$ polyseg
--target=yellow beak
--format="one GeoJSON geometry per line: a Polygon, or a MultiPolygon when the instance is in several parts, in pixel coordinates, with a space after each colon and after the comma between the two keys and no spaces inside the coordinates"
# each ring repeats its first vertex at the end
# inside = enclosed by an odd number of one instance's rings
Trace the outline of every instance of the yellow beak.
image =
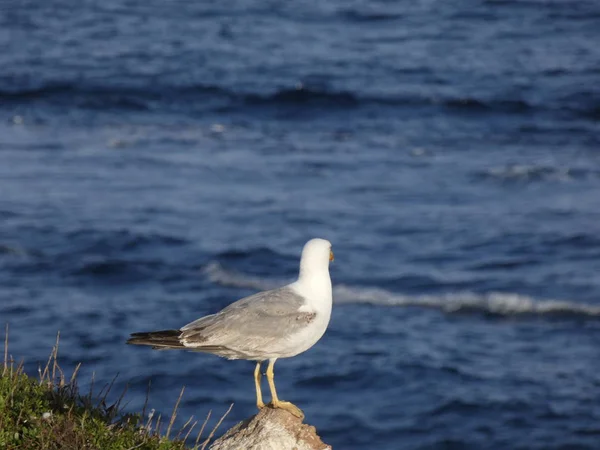
{"type": "Polygon", "coordinates": [[[330,254],[329,261],[334,261],[334,254],[332,250],[330,250],[330,254]]]}

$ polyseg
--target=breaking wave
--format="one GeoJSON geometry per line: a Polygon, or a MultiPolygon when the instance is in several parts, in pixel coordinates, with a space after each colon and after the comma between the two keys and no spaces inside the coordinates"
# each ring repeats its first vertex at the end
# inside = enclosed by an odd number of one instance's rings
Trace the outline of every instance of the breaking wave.
{"type": "Polygon", "coordinates": [[[554,182],[552,181],[565,182],[599,176],[598,172],[592,169],[573,167],[559,167],[539,165],[523,165],[513,164],[504,166],[492,168],[476,173],[476,177],[484,179],[493,180],[503,182],[521,182],[525,183],[539,181],[545,181],[554,182]]]}
{"type": "MultiPolygon", "coordinates": [[[[142,80],[136,83],[117,81],[112,84],[91,84],[73,80],[41,81],[31,84],[19,84],[9,79],[9,83],[0,78],[0,100],[7,103],[28,103],[41,101],[65,107],[75,107],[91,109],[154,110],[158,108],[223,111],[243,107],[283,107],[287,106],[304,107],[318,106],[332,109],[376,105],[387,107],[410,106],[432,106],[473,113],[492,112],[507,114],[521,114],[536,110],[553,109],[552,105],[530,103],[521,98],[505,98],[444,95],[424,95],[407,92],[390,95],[380,95],[364,92],[357,92],[329,86],[313,85],[299,82],[294,86],[268,90],[243,91],[214,84],[201,84],[180,85],[174,84],[150,85],[142,80]]],[[[578,114],[594,116],[596,105],[580,105],[576,103],[568,110],[578,114]]],[[[573,103],[569,97],[560,104],[573,103]]]]}
{"type": "MultiPolygon", "coordinates": [[[[476,312],[494,315],[552,315],[575,316],[600,316],[600,305],[563,300],[545,299],[536,299],[532,297],[515,293],[493,292],[486,293],[458,292],[433,295],[407,295],[375,287],[353,286],[338,283],[333,290],[334,302],[338,304],[366,304],[388,306],[408,306],[429,308],[441,310],[448,313],[457,312],[476,312]]],[[[204,267],[203,271],[211,282],[225,286],[249,289],[262,290],[271,289],[282,285],[286,280],[271,280],[227,270],[218,263],[214,262],[204,267]]]]}

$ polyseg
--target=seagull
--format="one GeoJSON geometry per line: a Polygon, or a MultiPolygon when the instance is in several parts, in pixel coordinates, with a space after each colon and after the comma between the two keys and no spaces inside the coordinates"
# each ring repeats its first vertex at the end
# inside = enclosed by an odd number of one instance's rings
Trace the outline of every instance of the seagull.
{"type": "Polygon", "coordinates": [[[154,349],[181,349],[209,353],[232,360],[239,359],[255,361],[254,377],[256,393],[256,404],[259,410],[266,406],[283,409],[302,419],[305,415],[296,405],[279,399],[275,388],[273,367],[277,359],[293,357],[313,347],[325,333],[330,320],[332,305],[332,287],[329,272],[329,262],[335,260],[330,242],[324,239],[316,238],[308,241],[302,250],[298,281],[276,289],[260,292],[232,303],[217,313],[200,318],[176,330],[168,330],[133,333],[126,343],[150,346],[154,349]],[[261,389],[261,364],[268,360],[266,373],[272,400],[267,406],[263,401],[261,389]]]}

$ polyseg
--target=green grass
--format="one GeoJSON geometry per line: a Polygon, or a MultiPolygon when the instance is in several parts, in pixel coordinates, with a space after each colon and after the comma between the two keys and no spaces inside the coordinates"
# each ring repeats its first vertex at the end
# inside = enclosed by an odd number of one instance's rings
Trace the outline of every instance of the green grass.
{"type": "Polygon", "coordinates": [[[16,365],[8,353],[8,326],[4,347],[4,363],[0,368],[0,449],[41,450],[75,449],[80,450],[154,450],[205,449],[230,408],[212,430],[206,440],[201,437],[210,417],[210,412],[201,425],[192,416],[180,430],[174,430],[173,426],[184,390],[182,389],[168,421],[163,421],[161,417],[146,413],[148,397],[143,412],[124,414],[121,407],[125,392],[112,404],[106,404],[113,383],[101,390],[98,395],[93,395],[93,382],[89,392],[85,396],[80,393],[77,384],[78,365],[70,378],[66,378],[58,363],[58,338],[46,365],[35,378],[24,373],[22,364],[16,365]]]}

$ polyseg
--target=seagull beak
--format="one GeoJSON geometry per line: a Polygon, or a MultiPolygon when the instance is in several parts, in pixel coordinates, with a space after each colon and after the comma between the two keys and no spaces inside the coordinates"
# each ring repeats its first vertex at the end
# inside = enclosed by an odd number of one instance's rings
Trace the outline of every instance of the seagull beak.
{"type": "Polygon", "coordinates": [[[330,261],[334,261],[334,255],[332,250],[330,250],[329,262],[330,261]]]}

